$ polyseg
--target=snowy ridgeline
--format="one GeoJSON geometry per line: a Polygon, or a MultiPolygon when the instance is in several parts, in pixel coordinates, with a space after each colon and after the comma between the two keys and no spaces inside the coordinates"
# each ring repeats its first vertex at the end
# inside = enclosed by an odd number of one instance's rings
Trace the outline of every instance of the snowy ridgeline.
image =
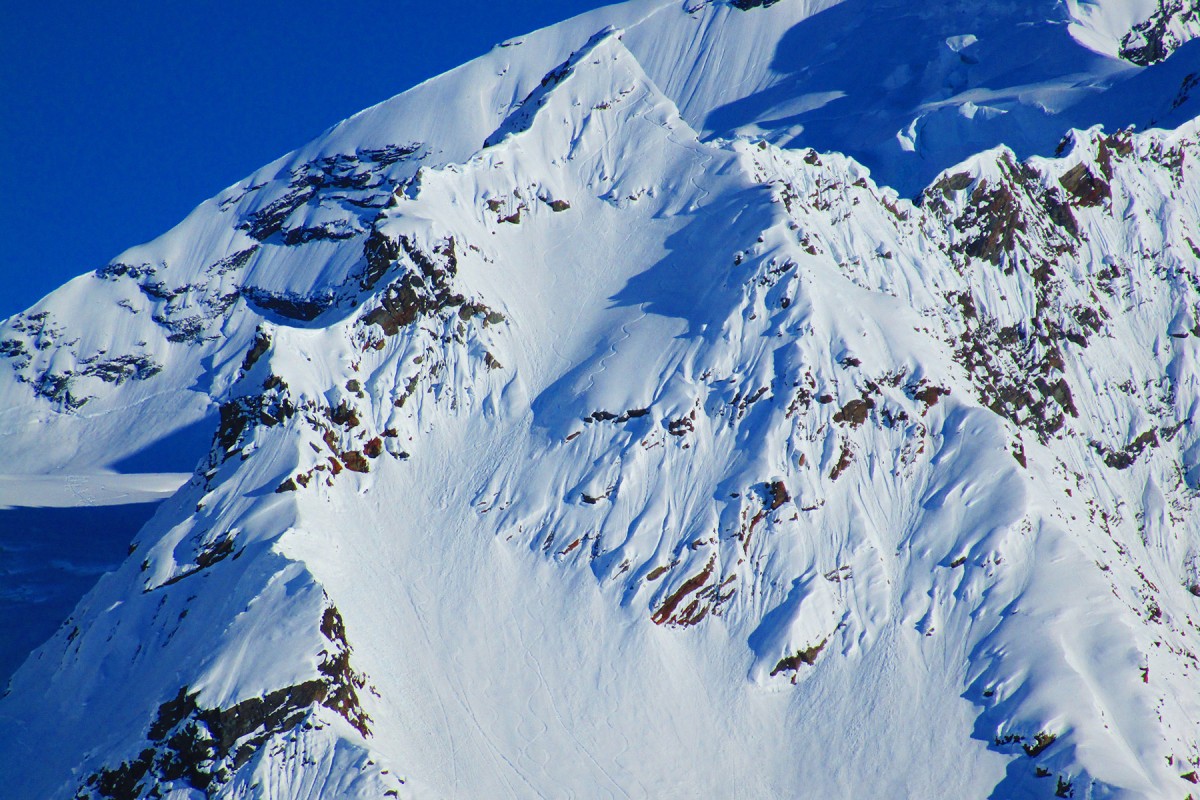
{"type": "Polygon", "coordinates": [[[1200,439],[1195,428],[1200,337],[1200,144],[1178,73],[1189,44],[1151,68],[1130,68],[1113,58],[1140,17],[1102,3],[1025,41],[1046,53],[1037,66],[1000,63],[1012,11],[992,11],[968,37],[953,14],[782,3],[634,3],[599,11],[530,36],[361,114],[201,206],[173,231],[76,280],[0,328],[0,445],[15,473],[169,472],[181,458],[200,463],[52,638],[25,661],[0,704],[0,769],[15,797],[715,796],[1187,797],[1200,764],[1196,639],[1200,634],[1200,439]],[[912,107],[878,115],[878,66],[834,53],[850,114],[821,122],[813,67],[783,63],[798,35],[925,20],[961,65],[959,93],[943,101],[968,133],[941,149],[895,131],[935,130],[942,72],[884,86],[912,107]],[[1105,115],[1174,107],[1174,130],[1063,130],[1123,96],[1105,115]],[[790,145],[841,136],[853,118],[891,126],[891,146],[868,124],[839,153],[790,145]],[[959,160],[957,148],[1008,141],[987,120],[1011,113],[1030,138],[959,160]],[[881,185],[857,158],[896,180],[929,183],[910,200],[881,185]],[[1044,156],[1024,158],[1054,126],[1059,130],[1044,156]]]}

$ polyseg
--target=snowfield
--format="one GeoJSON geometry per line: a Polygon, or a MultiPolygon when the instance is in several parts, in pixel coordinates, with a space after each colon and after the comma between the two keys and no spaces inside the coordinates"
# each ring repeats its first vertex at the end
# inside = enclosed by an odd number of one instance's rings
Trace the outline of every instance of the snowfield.
{"type": "Polygon", "coordinates": [[[55,501],[68,474],[161,502],[127,550],[14,675],[0,706],[0,773],[15,798],[670,797],[1188,798],[1200,780],[1200,431],[1200,142],[1188,74],[1197,56],[1186,13],[1166,3],[939,4],[657,1],[614,5],[535,33],[361,113],[205,203],[169,233],[68,284],[0,328],[0,506],[27,490],[55,501]],[[1129,59],[1130,30],[1155,16],[1141,32],[1172,52],[1146,66],[1129,59]]]}

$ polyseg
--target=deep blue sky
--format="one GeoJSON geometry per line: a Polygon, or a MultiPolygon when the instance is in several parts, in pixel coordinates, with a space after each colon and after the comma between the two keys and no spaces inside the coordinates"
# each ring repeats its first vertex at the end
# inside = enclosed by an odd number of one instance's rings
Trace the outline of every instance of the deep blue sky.
{"type": "Polygon", "coordinates": [[[349,3],[309,2],[32,3],[0,0],[0,319],[24,309],[69,278],[102,265],[128,247],[163,233],[202,201],[350,115],[482,53],[498,42],[608,3],[603,0],[452,0],[444,3],[401,0],[349,3]]]}

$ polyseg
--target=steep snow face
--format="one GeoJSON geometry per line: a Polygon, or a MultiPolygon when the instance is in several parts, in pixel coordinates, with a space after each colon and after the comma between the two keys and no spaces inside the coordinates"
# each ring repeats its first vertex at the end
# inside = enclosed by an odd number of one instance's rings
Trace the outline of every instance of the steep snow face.
{"type": "Polygon", "coordinates": [[[1161,62],[1183,44],[1200,35],[1200,11],[1194,2],[1187,0],[1159,0],[1151,14],[1142,17],[1121,39],[1120,56],[1143,66],[1161,62]]]}
{"type": "MultiPolygon", "coordinates": [[[[192,421],[213,434],[191,478],[140,533],[129,556],[20,669],[0,705],[0,771],[17,797],[122,797],[637,796],[1183,797],[1200,766],[1200,704],[1194,691],[1200,615],[1200,441],[1195,426],[1200,307],[1197,125],[1142,133],[1074,130],[1054,157],[1023,160],[999,146],[943,171],[913,202],[897,196],[850,156],[705,134],[646,31],[657,25],[663,54],[684,24],[715,58],[742,52],[711,43],[825,10],[789,4],[629,4],[535,35],[356,117],[201,207],[171,233],[78,280],[5,326],[6,451],[45,471],[64,463],[99,467],[192,421]],[[127,315],[123,326],[103,326],[93,308],[127,315]]],[[[695,88],[728,67],[699,59],[695,88]]]]}
{"type": "Polygon", "coordinates": [[[1070,19],[1070,33],[1081,44],[1101,54],[1120,57],[1123,40],[1130,36],[1134,28],[1148,20],[1156,11],[1159,4],[1154,0],[1067,0],[1066,9],[1070,19]]]}

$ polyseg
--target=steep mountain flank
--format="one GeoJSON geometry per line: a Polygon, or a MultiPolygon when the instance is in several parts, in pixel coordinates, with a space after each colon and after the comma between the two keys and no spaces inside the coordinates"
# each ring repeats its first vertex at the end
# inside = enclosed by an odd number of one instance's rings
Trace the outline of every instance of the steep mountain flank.
{"type": "Polygon", "coordinates": [[[171,233],[70,284],[0,328],[0,390],[11,407],[47,421],[4,429],[5,454],[46,438],[34,462],[111,464],[112,451],[197,423],[213,433],[190,479],[138,535],[127,558],[19,670],[0,706],[0,767],[17,797],[719,796],[1187,797],[1200,764],[1196,639],[1200,634],[1200,375],[1200,140],[1194,121],[1173,130],[1070,130],[1053,155],[1025,157],[1002,145],[949,164],[912,200],[881,184],[851,155],[776,143],[768,135],[710,136],[644,41],[657,25],[669,42],[677,25],[757,26],[821,8],[786,3],[631,4],[544,31],[356,117],[203,205],[171,233]],[[168,422],[135,419],[138,407],[180,411],[168,422]],[[453,100],[463,117],[450,126],[439,107],[453,100]]]}

